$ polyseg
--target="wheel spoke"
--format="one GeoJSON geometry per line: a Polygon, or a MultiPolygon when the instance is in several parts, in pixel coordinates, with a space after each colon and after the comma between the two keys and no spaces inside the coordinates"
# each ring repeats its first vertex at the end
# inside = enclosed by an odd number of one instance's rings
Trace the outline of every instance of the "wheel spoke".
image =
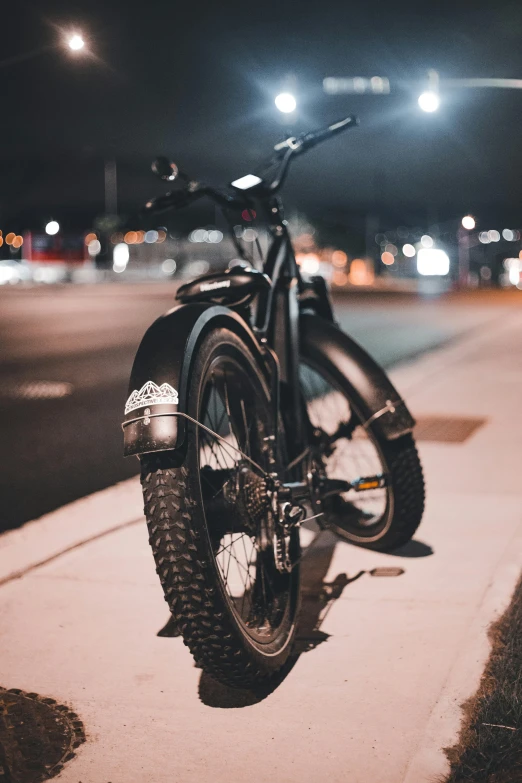
{"type": "Polygon", "coordinates": [[[332,493],[325,501],[325,512],[328,519],[328,511],[341,521],[343,516],[350,520],[350,524],[366,529],[379,523],[387,509],[388,491],[385,480],[377,485],[370,480],[385,472],[379,452],[363,427],[359,418],[350,405],[345,395],[340,392],[319,372],[305,365],[301,374],[301,382],[311,424],[319,433],[315,451],[319,450],[320,469],[328,479],[347,481],[353,486],[344,492],[332,493]]]}
{"type": "Polygon", "coordinates": [[[252,481],[247,471],[252,469],[240,452],[249,457],[267,473],[272,469],[264,438],[272,432],[273,416],[269,402],[256,384],[256,380],[250,370],[242,369],[232,360],[222,357],[212,365],[202,397],[203,405],[199,419],[220,438],[202,430],[196,433],[199,445],[199,468],[202,479],[203,501],[217,568],[230,604],[247,632],[268,640],[275,634],[284,614],[288,600],[291,575],[282,575],[277,571],[271,545],[261,551],[259,542],[263,540],[262,525],[269,526],[269,522],[262,516],[272,511],[259,511],[259,502],[252,499],[252,481]]]}

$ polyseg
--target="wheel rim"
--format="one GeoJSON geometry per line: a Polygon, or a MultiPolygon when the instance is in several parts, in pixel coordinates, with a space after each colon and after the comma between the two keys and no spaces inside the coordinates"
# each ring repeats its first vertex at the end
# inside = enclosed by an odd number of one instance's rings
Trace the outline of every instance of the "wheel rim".
{"type": "Polygon", "coordinates": [[[289,609],[292,574],[281,574],[276,567],[272,543],[267,547],[267,539],[273,526],[271,509],[267,500],[265,479],[238,451],[250,458],[268,474],[278,465],[269,438],[273,435],[272,416],[267,397],[254,373],[236,356],[221,353],[210,360],[202,380],[198,420],[210,430],[219,435],[220,439],[198,427],[196,433],[202,501],[216,568],[225,597],[243,631],[258,645],[271,645],[276,641],[289,609]]]}
{"type": "MultiPolygon", "coordinates": [[[[371,434],[362,425],[358,413],[348,399],[321,368],[302,362],[300,366],[300,383],[312,427],[321,434],[321,443],[332,450],[331,454],[325,455],[324,448],[319,449],[321,453],[317,460],[328,479],[344,479],[352,483],[359,478],[386,474],[386,462],[378,444],[371,434]],[[344,432],[346,436],[337,436],[344,432]]],[[[383,535],[392,518],[393,498],[390,486],[386,486],[362,492],[349,491],[325,500],[323,506],[326,521],[354,537],[366,540],[383,535]]]]}

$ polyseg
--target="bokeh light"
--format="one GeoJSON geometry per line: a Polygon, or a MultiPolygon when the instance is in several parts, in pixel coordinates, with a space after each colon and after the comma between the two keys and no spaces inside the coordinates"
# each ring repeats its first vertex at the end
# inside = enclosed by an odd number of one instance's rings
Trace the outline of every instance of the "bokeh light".
{"type": "Polygon", "coordinates": [[[290,93],[281,93],[275,97],[275,104],[278,110],[284,113],[289,113],[293,112],[296,108],[297,104],[295,97],[290,93]]]}
{"type": "Polygon", "coordinates": [[[71,35],[68,40],[68,44],[69,48],[73,51],[79,51],[83,49],[85,45],[85,42],[83,38],[80,34],[76,33],[71,35]]]}
{"type": "Polygon", "coordinates": [[[52,220],[47,223],[45,227],[45,231],[47,234],[52,236],[57,234],[60,230],[60,226],[58,222],[54,220],[52,220]]]}
{"type": "Polygon", "coordinates": [[[421,94],[418,99],[418,104],[421,109],[425,112],[430,113],[437,111],[440,105],[440,99],[438,94],[432,91],[426,91],[421,94]]]}
{"type": "Polygon", "coordinates": [[[343,250],[337,250],[332,253],[332,263],[334,267],[341,268],[346,266],[348,260],[348,256],[343,250]]]}

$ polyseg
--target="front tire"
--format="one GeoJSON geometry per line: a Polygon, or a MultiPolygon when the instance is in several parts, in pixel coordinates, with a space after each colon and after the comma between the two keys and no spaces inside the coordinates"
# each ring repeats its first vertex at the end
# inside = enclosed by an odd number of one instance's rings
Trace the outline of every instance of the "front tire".
{"type": "Polygon", "coordinates": [[[314,355],[313,359],[307,355],[305,344],[300,367],[301,388],[312,427],[320,435],[316,453],[316,467],[329,479],[341,479],[353,482],[363,477],[384,476],[386,486],[359,493],[351,491],[326,499],[321,509],[323,513],[322,523],[350,543],[383,552],[390,552],[407,543],[414,535],[422,519],[425,495],[422,468],[413,437],[408,434],[390,442],[370,428],[366,429],[362,425],[371,415],[369,411],[358,410],[350,385],[335,381],[327,360],[314,355]]]}

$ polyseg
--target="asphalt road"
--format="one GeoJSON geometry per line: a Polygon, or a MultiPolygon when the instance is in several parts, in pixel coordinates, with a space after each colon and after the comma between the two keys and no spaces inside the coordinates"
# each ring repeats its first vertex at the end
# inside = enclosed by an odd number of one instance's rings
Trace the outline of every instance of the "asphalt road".
{"type": "MultiPolygon", "coordinates": [[[[1,500],[0,531],[13,528],[78,498],[138,473],[138,460],[122,458],[121,422],[130,368],[140,337],[152,320],[174,304],[174,292],[168,285],[110,285],[27,288],[0,288],[0,496],[1,500]]],[[[387,367],[430,349],[469,330],[502,317],[506,307],[521,306],[516,295],[498,293],[423,299],[417,296],[360,294],[340,297],[336,302],[337,315],[343,327],[387,367]]]]}

